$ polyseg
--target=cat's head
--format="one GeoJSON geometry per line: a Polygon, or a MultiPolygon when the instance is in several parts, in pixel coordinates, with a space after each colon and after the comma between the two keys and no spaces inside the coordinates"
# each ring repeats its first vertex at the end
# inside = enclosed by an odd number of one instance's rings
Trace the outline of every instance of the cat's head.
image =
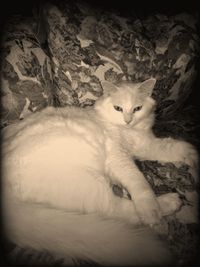
{"type": "Polygon", "coordinates": [[[96,102],[95,108],[103,119],[117,125],[130,125],[132,126],[136,124],[152,112],[155,105],[155,101],[151,97],[152,92],[156,82],[156,79],[151,78],[141,83],[126,82],[124,81],[117,85],[115,85],[109,82],[102,82],[102,86],[104,90],[104,96],[96,102]]]}

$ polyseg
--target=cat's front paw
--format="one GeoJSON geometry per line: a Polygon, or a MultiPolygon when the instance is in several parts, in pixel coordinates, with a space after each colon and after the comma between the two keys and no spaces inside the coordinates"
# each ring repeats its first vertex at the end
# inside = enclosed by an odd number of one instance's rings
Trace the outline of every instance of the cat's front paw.
{"type": "Polygon", "coordinates": [[[158,201],[160,206],[162,210],[163,215],[165,216],[173,214],[173,213],[178,211],[181,207],[183,203],[182,202],[181,198],[180,198],[178,193],[174,193],[173,192],[165,194],[164,194],[158,197],[157,196],[157,201],[158,201]]]}
{"type": "Polygon", "coordinates": [[[155,203],[150,206],[149,203],[145,208],[144,206],[141,212],[140,210],[140,218],[143,224],[150,226],[154,231],[160,235],[166,235],[168,230],[168,226],[163,216],[163,214],[160,207],[157,202],[156,200],[155,203]]]}
{"type": "Polygon", "coordinates": [[[138,205],[136,205],[136,208],[141,221],[143,224],[152,226],[160,223],[162,219],[163,215],[160,207],[156,199],[152,198],[150,199],[143,199],[139,201],[138,205]]]}

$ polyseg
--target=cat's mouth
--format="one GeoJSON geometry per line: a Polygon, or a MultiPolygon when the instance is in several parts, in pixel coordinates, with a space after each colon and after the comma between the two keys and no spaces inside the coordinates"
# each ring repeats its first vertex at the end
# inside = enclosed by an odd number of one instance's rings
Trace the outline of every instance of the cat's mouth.
{"type": "Polygon", "coordinates": [[[131,128],[138,124],[139,121],[137,120],[131,120],[130,123],[128,123],[124,122],[124,126],[127,128],[131,128]]]}
{"type": "Polygon", "coordinates": [[[135,124],[132,120],[130,123],[123,122],[125,123],[123,125],[127,128],[133,127],[135,124]]]}

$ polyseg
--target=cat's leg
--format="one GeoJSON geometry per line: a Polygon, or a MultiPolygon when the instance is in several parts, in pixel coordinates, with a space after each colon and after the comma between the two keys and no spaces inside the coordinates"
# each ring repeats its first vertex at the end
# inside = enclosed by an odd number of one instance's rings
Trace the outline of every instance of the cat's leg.
{"type": "MultiPolygon", "coordinates": [[[[123,197],[123,193],[121,197],[117,196],[113,193],[112,186],[106,182],[99,185],[103,188],[101,190],[101,194],[97,194],[98,196],[98,202],[96,205],[98,213],[99,212],[109,217],[114,217],[120,218],[124,220],[133,224],[141,224],[142,222],[139,216],[138,215],[135,205],[131,200],[123,197]],[[103,205],[99,205],[99,204],[103,203],[103,205]]],[[[165,216],[170,215],[179,210],[182,204],[182,200],[180,198],[178,193],[168,193],[157,197],[156,199],[158,202],[162,212],[162,215],[165,216]]],[[[99,189],[98,192],[100,192],[99,189]]]]}
{"type": "Polygon", "coordinates": [[[110,197],[110,201],[109,205],[104,211],[109,217],[120,218],[130,223],[137,225],[142,223],[141,219],[140,218],[137,213],[135,205],[133,205],[132,201],[128,199],[121,197],[115,196],[113,192],[111,192],[110,197]]]}
{"type": "Polygon", "coordinates": [[[163,215],[166,216],[170,215],[177,211],[181,208],[182,204],[182,200],[180,198],[178,193],[173,193],[173,192],[171,193],[164,194],[162,195],[157,197],[157,201],[158,201],[162,211],[163,215]]]}
{"type": "MultiPolygon", "coordinates": [[[[109,208],[108,205],[104,212],[108,213],[110,217],[111,216],[125,219],[125,220],[134,224],[141,224],[142,221],[140,219],[136,210],[135,206],[130,199],[128,199],[121,197],[115,196],[111,191],[110,194],[109,208]]],[[[178,193],[168,193],[157,197],[157,200],[161,209],[163,216],[166,216],[171,215],[180,209],[182,205],[182,201],[180,198],[178,193]]]]}
{"type": "Polygon", "coordinates": [[[166,162],[175,162],[173,163],[181,162],[186,164],[190,166],[190,171],[196,180],[198,177],[198,155],[197,151],[194,146],[187,142],[170,138],[157,138],[152,135],[150,135],[145,137],[141,143],[140,147],[134,150],[135,156],[137,156],[142,159],[154,160],[166,162]]]}
{"type": "MultiPolygon", "coordinates": [[[[128,199],[121,197],[116,196],[110,191],[109,201],[109,205],[106,206],[100,211],[110,217],[115,217],[120,218],[124,220],[133,224],[138,225],[142,223],[142,222],[136,210],[136,208],[132,201],[128,199]]],[[[182,205],[182,201],[177,193],[169,193],[156,197],[157,200],[161,209],[163,216],[173,215],[172,214],[179,210],[182,205]]]]}
{"type": "Polygon", "coordinates": [[[95,184],[92,187],[92,191],[87,193],[87,197],[82,197],[81,202],[82,200],[82,206],[84,206],[84,210],[88,213],[89,212],[97,212],[107,217],[114,218],[119,218],[127,222],[134,224],[141,224],[141,221],[136,210],[135,206],[132,201],[123,197],[120,197],[114,194],[112,185],[108,182],[110,181],[109,177],[102,176],[100,172],[94,180],[95,184]]]}
{"type": "Polygon", "coordinates": [[[159,204],[152,189],[141,172],[140,172],[135,164],[131,158],[124,152],[120,151],[120,153],[116,153],[112,157],[108,157],[106,163],[106,170],[109,177],[112,177],[113,180],[116,181],[124,187],[125,187],[131,196],[132,200],[132,205],[135,205],[137,213],[141,220],[145,224],[154,224],[159,223],[162,218],[162,212],[159,204]],[[116,155],[118,154],[121,156],[116,155]]]}

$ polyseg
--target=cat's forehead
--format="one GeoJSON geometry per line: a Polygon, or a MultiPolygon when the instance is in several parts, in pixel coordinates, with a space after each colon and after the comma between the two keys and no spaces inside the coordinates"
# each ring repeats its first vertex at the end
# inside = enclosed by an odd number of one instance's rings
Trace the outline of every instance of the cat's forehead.
{"type": "Polygon", "coordinates": [[[116,86],[119,88],[124,88],[128,90],[129,89],[133,90],[137,90],[137,88],[142,84],[138,82],[137,84],[137,82],[129,81],[122,81],[116,86]]]}
{"type": "Polygon", "coordinates": [[[137,85],[133,86],[134,85],[130,86],[127,84],[123,84],[123,86],[120,85],[118,88],[118,90],[113,94],[112,98],[113,102],[117,102],[119,104],[124,104],[132,106],[134,104],[138,102],[142,101],[142,98],[139,92],[138,87],[137,85]]]}

